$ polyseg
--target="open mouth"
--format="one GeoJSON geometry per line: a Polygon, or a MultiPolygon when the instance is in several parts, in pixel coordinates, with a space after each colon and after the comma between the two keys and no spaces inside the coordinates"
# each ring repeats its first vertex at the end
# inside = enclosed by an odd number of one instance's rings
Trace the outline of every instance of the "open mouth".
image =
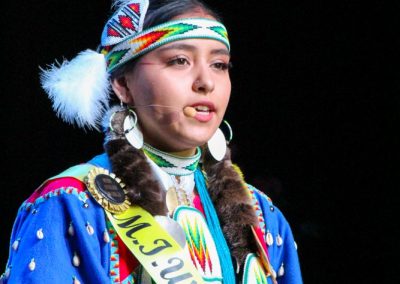
{"type": "Polygon", "coordinates": [[[194,107],[197,112],[200,113],[204,114],[208,114],[212,111],[211,110],[208,106],[204,106],[200,105],[198,106],[196,106],[194,107]]]}

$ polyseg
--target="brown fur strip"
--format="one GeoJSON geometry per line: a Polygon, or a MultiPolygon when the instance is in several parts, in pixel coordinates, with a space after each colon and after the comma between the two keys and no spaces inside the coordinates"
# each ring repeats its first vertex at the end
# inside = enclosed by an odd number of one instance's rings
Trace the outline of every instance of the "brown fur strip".
{"type": "Polygon", "coordinates": [[[231,255],[236,259],[238,267],[243,264],[248,253],[256,252],[257,248],[251,228],[252,225],[257,225],[257,219],[250,199],[241,176],[238,172],[234,170],[230,157],[230,150],[228,149],[223,161],[216,162],[212,157],[208,150],[203,151],[204,155],[203,160],[203,165],[207,175],[208,183],[208,190],[220,221],[223,232],[231,251],[231,255]]]}
{"type": "Polygon", "coordinates": [[[123,118],[126,116],[127,112],[118,112],[113,116],[112,126],[114,130],[114,137],[105,145],[105,149],[110,159],[112,167],[112,172],[124,182],[128,193],[128,197],[132,204],[135,204],[140,206],[153,215],[166,215],[168,211],[165,202],[165,192],[161,187],[158,182],[153,176],[151,168],[147,161],[143,152],[134,148],[125,138],[123,134],[122,127],[123,118]]]}

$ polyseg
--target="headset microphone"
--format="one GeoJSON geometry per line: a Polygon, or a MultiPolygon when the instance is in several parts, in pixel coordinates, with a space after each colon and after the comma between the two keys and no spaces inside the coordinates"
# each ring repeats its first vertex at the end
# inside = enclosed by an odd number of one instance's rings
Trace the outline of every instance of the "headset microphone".
{"type": "Polygon", "coordinates": [[[196,109],[193,107],[188,106],[184,108],[183,111],[185,115],[185,116],[190,117],[195,117],[197,113],[196,109]]]}

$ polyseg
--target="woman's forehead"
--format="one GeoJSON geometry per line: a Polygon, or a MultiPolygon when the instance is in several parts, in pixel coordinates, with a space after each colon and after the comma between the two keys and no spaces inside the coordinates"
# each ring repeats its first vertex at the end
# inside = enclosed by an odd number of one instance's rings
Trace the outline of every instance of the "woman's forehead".
{"type": "Polygon", "coordinates": [[[195,52],[199,52],[207,54],[220,54],[229,56],[230,54],[225,44],[217,40],[204,38],[205,39],[192,38],[194,39],[183,39],[171,42],[159,47],[148,54],[161,54],[170,51],[180,51],[195,52]]]}
{"type": "Polygon", "coordinates": [[[174,17],[170,20],[175,20],[189,18],[203,18],[213,20],[217,20],[217,19],[202,9],[202,8],[199,7],[194,10],[189,12],[184,13],[180,15],[174,17]]]}

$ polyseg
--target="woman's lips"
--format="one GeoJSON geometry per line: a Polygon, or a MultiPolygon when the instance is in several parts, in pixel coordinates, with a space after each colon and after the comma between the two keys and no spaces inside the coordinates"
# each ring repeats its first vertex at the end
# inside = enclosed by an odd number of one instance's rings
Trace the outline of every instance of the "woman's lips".
{"type": "Polygon", "coordinates": [[[214,116],[215,108],[213,104],[209,102],[201,102],[191,105],[191,109],[192,108],[195,110],[193,118],[201,122],[206,122],[210,121],[213,117],[214,116]]]}

